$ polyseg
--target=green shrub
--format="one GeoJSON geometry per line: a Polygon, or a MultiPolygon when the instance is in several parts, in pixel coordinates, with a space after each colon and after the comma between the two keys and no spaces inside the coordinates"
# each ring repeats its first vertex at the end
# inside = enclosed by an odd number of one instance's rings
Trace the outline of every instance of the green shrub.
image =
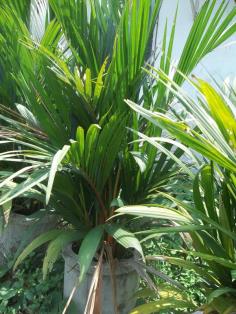
{"type": "Polygon", "coordinates": [[[0,290],[0,313],[9,314],[45,314],[60,313],[59,308],[63,303],[63,297],[62,293],[63,289],[63,264],[61,259],[55,265],[52,271],[45,281],[43,279],[42,270],[41,266],[42,260],[42,256],[39,254],[31,254],[14,273],[9,272],[1,279],[0,290]]]}

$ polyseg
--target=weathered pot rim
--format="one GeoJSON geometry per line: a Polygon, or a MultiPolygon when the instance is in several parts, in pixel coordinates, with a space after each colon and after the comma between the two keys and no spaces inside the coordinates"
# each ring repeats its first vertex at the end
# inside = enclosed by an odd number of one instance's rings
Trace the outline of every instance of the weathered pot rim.
{"type": "MultiPolygon", "coordinates": [[[[131,258],[125,259],[114,259],[115,275],[118,276],[127,274],[132,272],[136,272],[136,271],[132,264],[134,263],[134,259],[132,256],[131,258]]],[[[73,252],[72,247],[72,243],[64,248],[62,255],[65,261],[71,268],[71,270],[75,270],[79,272],[80,272],[80,267],[79,267],[77,255],[73,252]]],[[[103,264],[103,276],[110,276],[111,275],[109,263],[105,262],[103,264]]],[[[97,264],[96,262],[92,262],[92,264],[88,272],[88,274],[93,274],[97,264]]]]}
{"type": "Polygon", "coordinates": [[[40,217],[33,217],[30,215],[26,215],[12,212],[11,214],[10,212],[9,222],[17,222],[17,224],[27,224],[38,221],[38,220],[42,219],[43,224],[44,223],[53,221],[56,219],[54,215],[47,212],[45,212],[44,216],[40,217]]]}

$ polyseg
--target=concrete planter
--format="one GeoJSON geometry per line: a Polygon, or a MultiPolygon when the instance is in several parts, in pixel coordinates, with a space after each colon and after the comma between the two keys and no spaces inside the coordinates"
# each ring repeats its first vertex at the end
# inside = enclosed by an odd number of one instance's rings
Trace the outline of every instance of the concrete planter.
{"type": "MultiPolygon", "coordinates": [[[[115,266],[116,286],[118,313],[121,314],[127,314],[135,305],[136,301],[134,297],[133,297],[139,286],[139,276],[132,266],[132,259],[124,260],[117,261],[115,266]]],[[[77,279],[78,279],[80,271],[76,256],[71,247],[71,245],[64,250],[63,255],[65,261],[64,282],[64,297],[67,298],[69,297],[77,279]]],[[[101,313],[106,314],[115,314],[113,303],[111,278],[109,265],[106,262],[103,266],[102,297],[102,309],[101,313]]],[[[78,314],[83,314],[87,300],[91,282],[95,268],[94,264],[89,271],[85,279],[76,291],[72,300],[78,311],[78,314]]]]}
{"type": "Polygon", "coordinates": [[[16,252],[23,240],[25,246],[29,244],[34,238],[47,231],[48,231],[56,226],[57,221],[54,215],[50,215],[46,214],[44,217],[39,220],[36,218],[32,218],[32,217],[19,214],[11,213],[8,224],[0,236],[0,265],[6,264],[8,260],[12,258],[16,252]]]}

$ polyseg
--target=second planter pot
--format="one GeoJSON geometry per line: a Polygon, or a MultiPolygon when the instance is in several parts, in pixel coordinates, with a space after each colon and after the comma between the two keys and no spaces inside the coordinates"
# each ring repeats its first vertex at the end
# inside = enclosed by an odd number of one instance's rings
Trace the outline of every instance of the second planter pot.
{"type": "Polygon", "coordinates": [[[54,215],[45,214],[45,216],[40,219],[36,218],[32,218],[31,216],[26,216],[21,214],[11,213],[8,224],[0,235],[0,265],[6,264],[14,255],[21,244],[23,240],[25,247],[35,238],[41,234],[55,227],[57,223],[57,221],[54,215]]]}
{"type": "MultiPolygon", "coordinates": [[[[128,260],[115,260],[115,271],[116,293],[116,302],[119,314],[128,314],[135,305],[136,301],[134,295],[139,286],[139,276],[132,266],[132,259],[128,260]]],[[[63,255],[65,261],[64,282],[64,297],[68,299],[79,277],[80,271],[77,256],[73,251],[71,245],[64,250],[63,255]]],[[[102,308],[101,313],[106,314],[115,314],[113,300],[113,292],[110,269],[108,263],[104,263],[103,265],[101,303],[102,308]]],[[[92,265],[81,285],[77,289],[72,300],[77,309],[79,314],[83,314],[87,301],[92,278],[95,270],[95,265],[92,265]]]]}

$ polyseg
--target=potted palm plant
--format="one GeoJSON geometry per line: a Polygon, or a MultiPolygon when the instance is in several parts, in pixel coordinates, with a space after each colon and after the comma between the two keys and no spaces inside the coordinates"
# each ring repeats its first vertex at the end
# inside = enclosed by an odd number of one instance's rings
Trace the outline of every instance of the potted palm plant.
{"type": "MultiPolygon", "coordinates": [[[[138,285],[138,277],[128,258],[133,256],[132,250],[126,253],[128,248],[135,248],[143,259],[142,250],[140,244],[133,234],[127,231],[125,221],[107,222],[122,199],[129,202],[134,197],[135,191],[129,192],[124,190],[125,196],[120,196],[121,186],[133,184],[133,178],[127,176],[125,181],[122,174],[125,171],[140,172],[136,159],[142,163],[142,156],[136,156],[128,151],[128,130],[124,127],[134,119],[123,101],[125,97],[139,98],[140,89],[147,75],[140,69],[150,57],[150,45],[160,6],[160,1],[135,1],[132,5],[127,1],[120,1],[115,4],[107,0],[106,5],[95,2],[78,1],[50,1],[51,6],[57,18],[51,26],[51,40],[58,38],[65,41],[63,47],[59,45],[56,52],[44,45],[36,45],[29,38],[24,42],[24,46],[32,63],[14,73],[19,95],[28,114],[23,116],[25,124],[21,120],[3,117],[5,131],[12,133],[8,138],[10,143],[22,147],[16,154],[19,162],[23,164],[22,173],[16,172],[10,177],[2,178],[2,184],[6,187],[8,181],[14,181],[15,186],[2,195],[2,204],[6,204],[13,198],[23,195],[37,199],[46,192],[46,206],[55,210],[69,224],[65,230],[52,230],[38,238],[30,246],[19,258],[17,264],[25,254],[34,247],[51,240],[44,266],[45,276],[57,254],[54,249],[59,253],[64,246],[74,242],[80,245],[70,247],[64,252],[66,270],[79,253],[79,274],[72,279],[82,281],[89,270],[93,260],[99,261],[100,269],[105,260],[110,262],[109,267],[104,264],[104,283],[109,282],[105,294],[116,296],[116,308],[126,314],[134,304],[131,298],[138,285]],[[37,62],[37,79],[34,79],[36,58],[37,62]],[[115,293],[121,285],[125,293],[115,293]],[[108,276],[109,268],[115,276],[108,276]],[[72,11],[69,16],[66,7],[72,11]],[[139,28],[139,36],[135,36],[139,28]],[[127,260],[118,262],[122,258],[127,260]]],[[[84,310],[85,304],[80,302],[77,307],[84,310]]],[[[105,312],[111,313],[111,306],[106,306],[105,312]]],[[[142,191],[139,198],[146,197],[146,191],[142,191]]],[[[66,278],[74,273],[65,271],[66,278]]],[[[86,300],[89,292],[85,286],[86,300]]],[[[70,286],[65,279],[65,288],[70,286]]],[[[65,291],[66,297],[70,291],[65,291]]]]}
{"type": "MultiPolygon", "coordinates": [[[[0,119],[4,124],[4,131],[11,135],[5,137],[2,126],[1,137],[13,144],[22,146],[20,150],[6,152],[1,157],[2,161],[9,162],[14,156],[23,166],[11,176],[15,186],[2,194],[0,200],[2,205],[21,195],[37,199],[44,198],[46,207],[50,207],[63,218],[64,223],[63,228],[52,230],[38,237],[21,253],[16,262],[15,267],[34,249],[49,241],[47,252],[44,260],[43,271],[45,276],[65,246],[64,256],[66,260],[65,276],[72,276],[73,283],[68,284],[65,277],[65,285],[69,290],[64,295],[73,297],[72,288],[75,300],[81,310],[97,308],[105,289],[97,289],[102,281],[107,282],[112,305],[102,311],[127,313],[134,303],[129,301],[137,286],[137,277],[133,267],[142,264],[141,273],[145,274],[142,248],[133,231],[135,226],[133,221],[122,216],[113,217],[116,209],[124,204],[141,204],[145,202],[155,203],[158,190],[165,190],[166,183],[176,182],[183,164],[179,159],[182,153],[178,148],[173,150],[170,141],[156,147],[138,143],[138,131],[146,130],[149,136],[158,135],[161,139],[161,128],[155,128],[129,109],[123,99],[129,98],[147,107],[151,99],[152,107],[163,111],[168,105],[168,94],[162,83],[149,90],[153,82],[149,80],[148,74],[141,69],[147,62],[152,63],[152,38],[161,3],[161,1],[102,1],[50,0],[50,4],[55,16],[46,37],[48,41],[57,45],[40,45],[27,38],[23,42],[30,63],[13,74],[22,103],[27,110],[28,115],[23,115],[24,123],[5,114],[0,115],[0,119]],[[80,289],[87,299],[86,304],[76,297],[76,289],[80,289]],[[120,285],[125,285],[130,293],[121,297],[118,292],[120,285]],[[28,124],[29,118],[37,130],[28,124]],[[155,90],[158,94],[157,98],[152,94],[155,90]],[[91,290],[83,282],[90,283],[91,290]],[[129,128],[136,129],[134,133],[130,132],[129,128]],[[107,276],[107,268],[112,275],[107,276]],[[72,270],[79,273],[74,276],[72,270]],[[174,157],[174,163],[170,157],[174,157]]],[[[225,7],[214,13],[215,5],[206,3],[195,22],[183,52],[180,62],[181,70],[186,74],[209,52],[220,42],[206,38],[200,42],[202,34],[195,31],[199,22],[205,22],[204,27],[212,28],[206,17],[216,14],[219,25],[218,33],[223,34],[220,17],[225,7]],[[200,41],[195,59],[185,59],[190,50],[195,50],[195,43],[200,41]]],[[[167,29],[164,37],[160,64],[167,72],[171,70],[170,62],[175,28],[174,24],[171,33],[171,37],[167,47],[167,29]]],[[[6,187],[10,177],[2,179],[2,186],[6,187]]],[[[178,85],[182,84],[184,80],[177,77],[178,85]]],[[[231,22],[230,14],[227,25],[231,22]]],[[[160,216],[163,211],[159,208],[160,216]]]]}
{"type": "MultiPolygon", "coordinates": [[[[190,153],[190,149],[202,155],[201,163],[193,181],[193,202],[185,202],[169,195],[162,195],[174,205],[173,214],[177,213],[184,216],[189,215],[194,221],[194,225],[184,224],[184,228],[188,226],[194,250],[189,251],[183,250],[184,254],[199,258],[196,262],[164,256],[150,256],[149,260],[161,260],[177,266],[185,265],[188,269],[194,269],[204,279],[207,299],[206,304],[202,305],[200,313],[233,313],[236,308],[235,272],[236,268],[235,261],[235,180],[236,164],[235,147],[235,132],[236,126],[234,98],[230,99],[230,95],[219,89],[214,88],[206,82],[199,79],[190,82],[196,89],[198,93],[198,100],[194,100],[183,92],[175,83],[163,73],[158,72],[165,81],[170,83],[169,87],[173,93],[183,105],[191,118],[189,123],[178,118],[174,119],[167,115],[148,111],[132,103],[129,103],[133,108],[157,125],[165,129],[176,138],[176,146],[180,142],[185,145],[185,150],[190,153]]],[[[127,207],[123,207],[117,212],[135,215],[143,214],[143,209],[127,207]]],[[[232,88],[232,97],[234,92],[232,88]]]]}

